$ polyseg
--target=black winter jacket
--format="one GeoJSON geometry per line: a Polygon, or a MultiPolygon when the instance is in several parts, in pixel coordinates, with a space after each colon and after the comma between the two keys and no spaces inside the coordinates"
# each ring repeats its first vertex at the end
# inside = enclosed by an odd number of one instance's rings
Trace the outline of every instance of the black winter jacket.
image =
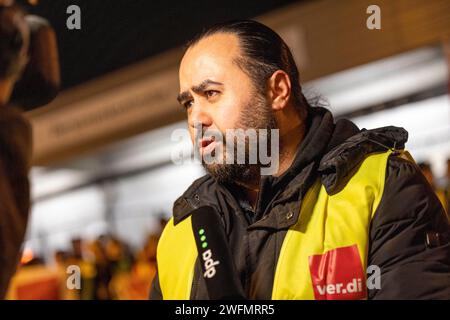
{"type": "MultiPolygon", "coordinates": [[[[254,211],[240,199],[235,187],[218,184],[209,174],[196,180],[174,204],[173,215],[175,224],[187,217],[195,208],[205,205],[214,206],[222,215],[224,226],[239,278],[247,299],[271,299],[275,268],[286,231],[297,221],[303,196],[318,177],[329,194],[337,192],[343,187],[367,155],[388,149],[402,149],[407,139],[407,132],[400,128],[388,127],[371,130],[360,130],[349,120],[340,120],[335,122],[330,112],[323,108],[312,108],[308,117],[306,135],[300,146],[292,166],[280,177],[267,176],[262,178],[258,201],[254,211]]],[[[368,299],[450,299],[450,228],[441,204],[415,164],[393,153],[388,162],[384,193],[371,224],[369,238],[368,265],[378,265],[381,270],[381,289],[369,289],[368,299]]],[[[209,299],[200,264],[197,260],[190,299],[209,299]]],[[[157,275],[153,281],[150,299],[163,299],[157,275]]]]}

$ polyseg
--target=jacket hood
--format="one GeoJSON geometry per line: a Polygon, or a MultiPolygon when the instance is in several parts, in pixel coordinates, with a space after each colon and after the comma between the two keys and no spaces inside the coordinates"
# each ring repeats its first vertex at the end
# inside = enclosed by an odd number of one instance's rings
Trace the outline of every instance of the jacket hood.
{"type": "Polygon", "coordinates": [[[388,150],[400,150],[404,148],[408,138],[408,134],[406,130],[402,128],[391,126],[379,128],[370,130],[364,129],[359,133],[351,137],[344,142],[325,154],[320,163],[318,170],[320,174],[322,183],[326,189],[328,194],[333,194],[342,189],[355,172],[359,165],[367,155],[377,152],[382,152],[388,150]]]}

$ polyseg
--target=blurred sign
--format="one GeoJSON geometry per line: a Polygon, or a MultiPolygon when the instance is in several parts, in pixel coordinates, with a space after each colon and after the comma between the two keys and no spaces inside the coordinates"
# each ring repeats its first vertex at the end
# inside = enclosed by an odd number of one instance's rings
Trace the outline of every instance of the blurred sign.
{"type": "MultiPolygon", "coordinates": [[[[151,73],[133,81],[126,82],[80,99],[74,99],[68,103],[63,102],[65,96],[59,97],[50,107],[52,112],[43,112],[39,109],[37,114],[31,114],[33,124],[34,144],[34,164],[44,164],[48,161],[63,158],[95,148],[101,145],[156,128],[173,122],[174,117],[183,118],[184,114],[176,101],[176,96],[178,89],[177,69],[173,68],[157,73],[151,73]]],[[[95,89],[95,83],[90,87],[95,89]]]]}

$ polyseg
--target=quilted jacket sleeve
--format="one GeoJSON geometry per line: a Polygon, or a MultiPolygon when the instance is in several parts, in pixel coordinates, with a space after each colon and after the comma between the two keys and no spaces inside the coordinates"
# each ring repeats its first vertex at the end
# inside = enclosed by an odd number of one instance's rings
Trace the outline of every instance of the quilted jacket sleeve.
{"type": "Polygon", "coordinates": [[[414,163],[392,155],[388,164],[385,188],[382,199],[373,219],[370,231],[369,264],[379,266],[381,274],[380,289],[369,289],[369,299],[450,299],[450,245],[449,241],[450,229],[447,217],[438,199],[418,168],[414,163]]]}

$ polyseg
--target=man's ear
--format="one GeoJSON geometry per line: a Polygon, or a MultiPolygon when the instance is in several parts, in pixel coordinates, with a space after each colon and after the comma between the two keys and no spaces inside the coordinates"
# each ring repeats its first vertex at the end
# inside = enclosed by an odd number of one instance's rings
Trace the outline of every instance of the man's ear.
{"type": "Polygon", "coordinates": [[[290,79],[287,73],[281,70],[276,70],[268,80],[268,96],[271,102],[272,108],[275,111],[281,110],[287,105],[290,98],[291,92],[291,84],[290,79]]]}

